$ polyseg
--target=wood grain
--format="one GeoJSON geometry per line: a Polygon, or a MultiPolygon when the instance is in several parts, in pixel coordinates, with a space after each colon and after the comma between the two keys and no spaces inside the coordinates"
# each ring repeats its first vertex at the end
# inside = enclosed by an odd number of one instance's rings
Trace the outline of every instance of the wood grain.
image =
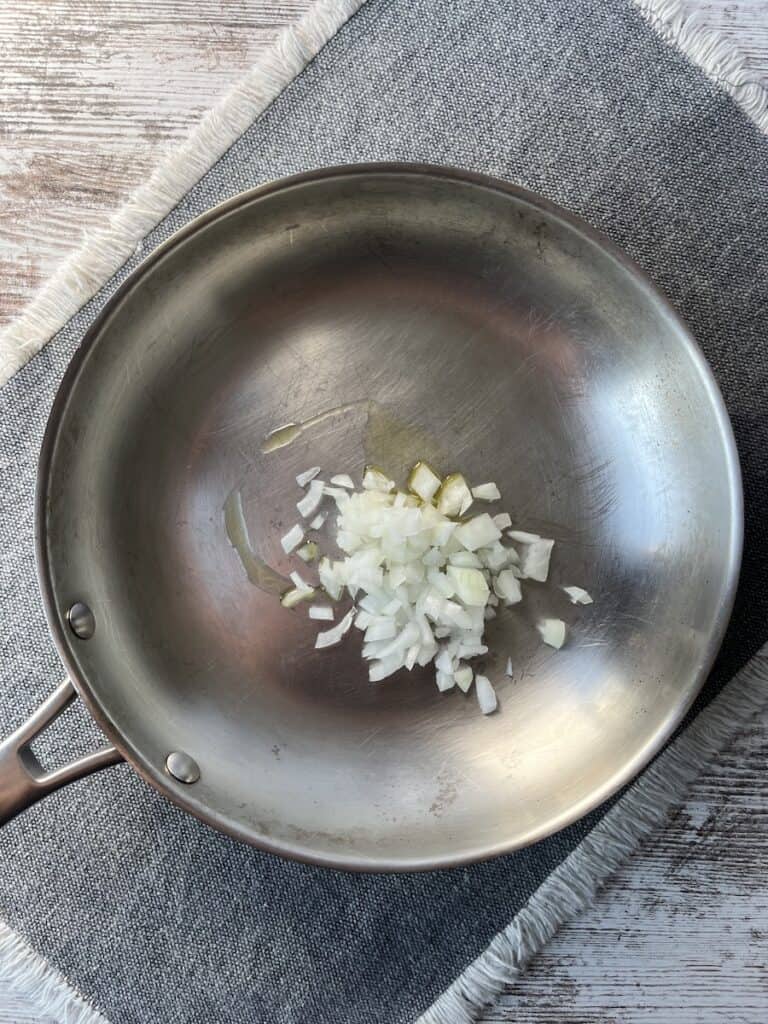
{"type": "MultiPolygon", "coordinates": [[[[282,25],[300,16],[311,0],[5,0],[0,7],[0,324],[11,319],[84,232],[99,225],[154,166],[163,150],[183,137],[222,92],[245,71],[282,25]]],[[[487,1024],[664,1024],[673,1018],[683,1024],[709,1024],[726,1019],[733,1024],[761,1024],[768,1019],[768,801],[763,775],[768,751],[768,722],[760,721],[701,778],[676,818],[611,881],[592,909],[567,926],[534,963],[525,979],[483,1018],[487,1024]]],[[[688,0],[702,22],[723,32],[741,49],[754,76],[768,82],[768,0],[688,0]]],[[[0,991],[0,1024],[55,1024],[37,1015],[32,1005],[0,991]]]]}
{"type": "Polygon", "coordinates": [[[768,802],[764,782],[768,743],[768,719],[756,721],[694,786],[688,800],[671,821],[611,880],[591,909],[566,926],[535,960],[520,984],[483,1017],[485,1024],[593,1024],[713,1024],[717,1021],[763,1024],[768,1018],[768,828],[768,802]]]}
{"type": "Polygon", "coordinates": [[[214,101],[246,71],[283,25],[301,16],[311,0],[283,0],[273,3],[248,0],[76,0],[6,0],[0,6],[0,210],[0,326],[12,319],[62,258],[79,242],[83,232],[100,225],[155,165],[163,151],[185,136],[214,101]]]}

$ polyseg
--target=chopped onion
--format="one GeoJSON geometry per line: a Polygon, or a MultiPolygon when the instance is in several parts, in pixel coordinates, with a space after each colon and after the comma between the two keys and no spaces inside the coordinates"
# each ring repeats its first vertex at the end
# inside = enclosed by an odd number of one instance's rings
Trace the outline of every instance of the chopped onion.
{"type": "Polygon", "coordinates": [[[489,587],[481,571],[474,568],[462,568],[451,564],[447,569],[447,575],[453,584],[457,595],[464,604],[470,606],[485,607],[489,593],[489,587]]]}
{"type": "Polygon", "coordinates": [[[313,542],[307,542],[295,552],[304,562],[309,562],[314,561],[317,557],[318,551],[317,544],[313,542]]]}
{"type": "Polygon", "coordinates": [[[497,595],[509,604],[519,603],[522,599],[522,592],[519,581],[511,570],[506,569],[500,572],[494,581],[494,588],[497,595]]]}
{"type": "Polygon", "coordinates": [[[509,563],[511,559],[510,555],[517,557],[513,549],[505,547],[500,541],[496,541],[494,544],[487,548],[480,549],[479,556],[482,559],[483,565],[492,571],[497,571],[509,563]]]}
{"type": "Polygon", "coordinates": [[[441,479],[426,462],[419,462],[414,465],[408,478],[408,486],[410,490],[425,502],[430,503],[441,486],[441,479]]]}
{"type": "Polygon", "coordinates": [[[296,502],[296,507],[304,518],[307,519],[315,514],[318,506],[323,499],[323,494],[325,490],[325,485],[322,480],[313,480],[308,487],[307,492],[301,500],[296,502]]]}
{"type": "Polygon", "coordinates": [[[558,649],[562,647],[566,637],[566,625],[562,620],[550,618],[542,619],[536,626],[541,636],[544,643],[554,648],[558,649]]]}
{"type": "Polygon", "coordinates": [[[483,513],[458,526],[454,532],[454,536],[467,550],[474,551],[481,547],[485,547],[497,540],[501,537],[501,532],[487,513],[483,513]]]}
{"type": "Polygon", "coordinates": [[[290,572],[290,578],[296,589],[313,590],[314,588],[303,579],[297,571],[290,572]]]}
{"type": "Polygon", "coordinates": [[[393,655],[386,659],[377,660],[373,662],[369,670],[369,680],[373,682],[381,680],[391,675],[402,667],[403,663],[399,655],[393,655]]]}
{"type": "Polygon", "coordinates": [[[374,467],[366,467],[362,482],[363,489],[388,493],[395,489],[395,483],[390,479],[381,471],[374,467]]]}
{"type": "Polygon", "coordinates": [[[351,609],[335,626],[328,630],[319,632],[316,637],[315,646],[316,649],[322,649],[334,645],[339,642],[348,631],[352,624],[355,614],[355,610],[351,609]]]}
{"type": "Polygon", "coordinates": [[[309,483],[321,472],[321,467],[315,466],[296,476],[297,484],[302,487],[306,486],[309,483]]]}
{"type": "Polygon", "coordinates": [[[437,655],[434,660],[436,669],[441,672],[452,675],[454,670],[454,665],[453,658],[447,648],[443,648],[437,655]]]}
{"type": "Polygon", "coordinates": [[[332,607],[325,605],[311,605],[308,610],[309,617],[312,619],[329,621],[333,621],[334,616],[334,612],[332,607]]]}
{"type": "Polygon", "coordinates": [[[464,549],[448,555],[448,562],[452,565],[465,568],[474,568],[483,569],[483,563],[479,557],[473,552],[464,549]]]}
{"type": "Polygon", "coordinates": [[[483,675],[477,675],[475,678],[475,690],[478,702],[481,712],[485,715],[492,713],[497,709],[497,699],[495,691],[489,679],[483,675]]]}
{"type": "Polygon", "coordinates": [[[295,548],[299,546],[304,538],[304,533],[302,528],[299,524],[295,524],[281,539],[281,546],[286,554],[290,554],[295,548]]]}
{"type": "Polygon", "coordinates": [[[430,570],[427,575],[427,579],[444,598],[452,598],[456,592],[455,581],[451,575],[451,571],[456,567],[449,567],[447,575],[437,570],[430,570]]]}
{"type": "Polygon", "coordinates": [[[453,675],[456,683],[463,692],[467,693],[473,681],[473,671],[470,666],[460,663],[458,667],[454,670],[453,675]]]}
{"type": "Polygon", "coordinates": [[[343,567],[343,563],[337,562],[332,563],[327,557],[323,557],[318,565],[318,571],[321,585],[332,599],[338,600],[345,583],[340,567],[343,567]]]}
{"type": "Polygon", "coordinates": [[[365,632],[365,641],[370,642],[384,640],[388,640],[394,637],[397,631],[397,626],[394,618],[382,618],[377,619],[370,624],[365,632]]]}
{"type": "Polygon", "coordinates": [[[330,478],[330,484],[353,490],[355,489],[355,484],[351,477],[347,474],[338,474],[330,478]]]}
{"type": "Polygon", "coordinates": [[[453,688],[456,682],[454,675],[451,673],[440,672],[439,669],[436,673],[436,683],[439,691],[444,692],[453,688]]]}
{"type": "Polygon", "coordinates": [[[511,539],[520,543],[532,543],[541,539],[539,535],[524,531],[514,530],[509,530],[506,535],[511,539]]]}
{"type": "Polygon", "coordinates": [[[437,510],[445,516],[462,516],[472,503],[472,494],[462,474],[455,473],[445,478],[437,494],[437,510]]]}
{"type": "MultiPolygon", "coordinates": [[[[318,650],[335,645],[354,624],[363,633],[362,655],[369,663],[369,680],[376,682],[400,671],[434,663],[438,689],[445,692],[457,686],[466,693],[475,681],[480,710],[487,715],[497,708],[496,695],[488,677],[475,674],[469,660],[489,653],[484,638],[487,623],[496,617],[499,604],[510,605],[522,600],[521,579],[547,580],[553,542],[535,534],[511,529],[512,517],[504,512],[492,517],[485,513],[461,520],[474,499],[496,502],[500,497],[498,486],[489,482],[470,490],[462,474],[451,474],[442,481],[427,463],[417,462],[408,478],[409,494],[396,490],[394,481],[378,468],[367,466],[359,492],[349,474],[336,474],[327,485],[317,478],[318,466],[296,478],[307,490],[296,506],[313,530],[321,528],[328,512],[316,512],[324,494],[332,498],[339,509],[334,540],[344,555],[336,562],[322,556],[317,566],[321,586],[333,601],[347,593],[356,604],[337,624],[317,634],[315,645],[318,650]],[[519,547],[502,544],[502,531],[519,547]]],[[[304,529],[297,523],[280,541],[286,553],[296,552],[304,562],[314,561],[318,554],[317,543],[304,541],[304,529]]],[[[314,596],[318,591],[296,571],[289,573],[294,587],[280,599],[287,608],[314,596]]],[[[565,642],[566,626],[560,619],[542,619],[537,626],[544,642],[556,648],[565,642]]],[[[309,609],[309,618],[332,622],[336,612],[327,604],[312,604],[309,609]]],[[[562,587],[573,603],[591,603],[588,593],[578,587],[562,587]]],[[[511,658],[507,659],[506,674],[512,676],[511,658]]]]}
{"type": "Polygon", "coordinates": [[[471,492],[473,497],[478,500],[491,501],[499,500],[502,497],[496,483],[490,482],[472,488],[471,492]]]}
{"type": "Polygon", "coordinates": [[[349,498],[349,495],[346,489],[329,485],[325,485],[323,489],[323,494],[333,498],[338,508],[341,508],[349,498]]]}
{"type": "Polygon", "coordinates": [[[292,608],[304,600],[311,599],[316,593],[315,589],[310,587],[295,587],[285,593],[281,598],[281,605],[286,608],[292,608]]]}
{"type": "Polygon", "coordinates": [[[525,546],[520,561],[520,568],[526,577],[541,582],[545,582],[548,576],[550,559],[554,541],[551,540],[538,539],[525,546]]]}

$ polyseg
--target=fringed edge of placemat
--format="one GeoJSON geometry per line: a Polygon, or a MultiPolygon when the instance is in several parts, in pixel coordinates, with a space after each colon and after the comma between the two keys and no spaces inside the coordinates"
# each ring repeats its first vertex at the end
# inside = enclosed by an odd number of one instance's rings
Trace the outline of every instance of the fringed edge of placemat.
{"type": "Polygon", "coordinates": [[[297,77],[338,30],[362,5],[365,0],[318,0],[296,23],[286,26],[250,70],[211,109],[183,143],[173,149],[142,186],[135,190],[104,227],[84,237],[82,244],[68,256],[16,320],[0,333],[0,386],[38,352],[135,252],[144,237],[156,226],[287,86],[297,77]]]}
{"type": "Polygon", "coordinates": [[[763,132],[768,133],[768,90],[760,81],[759,73],[749,69],[745,55],[730,41],[716,30],[708,27],[703,23],[703,15],[697,11],[686,11],[682,0],[632,0],[636,7],[662,38],[680,50],[736,101],[741,108],[763,132]]]}
{"type": "Polygon", "coordinates": [[[682,802],[690,785],[756,714],[768,706],[768,644],[764,646],[684,732],[653,764],[556,870],[552,872],[510,924],[415,1023],[420,1024],[471,1024],[505,989],[519,979],[531,960],[561,927],[590,906],[601,887],[682,802]]]}
{"type": "Polygon", "coordinates": [[[36,1010],[64,1024],[109,1024],[108,1020],[88,1003],[83,995],[76,990],[67,979],[52,967],[4,923],[0,922],[0,989],[5,993],[11,993],[30,1002],[36,1010]]]}

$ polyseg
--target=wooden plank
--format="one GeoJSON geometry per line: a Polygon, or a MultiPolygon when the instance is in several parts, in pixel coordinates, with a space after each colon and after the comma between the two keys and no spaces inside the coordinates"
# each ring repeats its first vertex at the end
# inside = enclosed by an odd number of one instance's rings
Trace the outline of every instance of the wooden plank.
{"type": "Polygon", "coordinates": [[[183,137],[222,93],[245,72],[282,26],[300,17],[311,0],[161,0],[136,0],[129,5],[122,0],[8,0],[0,6],[0,52],[3,56],[3,73],[0,77],[0,301],[0,326],[11,320],[64,256],[76,246],[84,233],[100,225],[149,172],[166,149],[183,137]]]}
{"type": "Polygon", "coordinates": [[[768,1018],[768,892],[768,797],[764,782],[768,743],[768,720],[757,721],[695,784],[687,801],[666,828],[659,833],[608,884],[592,908],[562,930],[533,963],[524,979],[483,1017],[484,1024],[586,1024],[669,1024],[713,1024],[717,1021],[763,1024],[768,1018]]]}

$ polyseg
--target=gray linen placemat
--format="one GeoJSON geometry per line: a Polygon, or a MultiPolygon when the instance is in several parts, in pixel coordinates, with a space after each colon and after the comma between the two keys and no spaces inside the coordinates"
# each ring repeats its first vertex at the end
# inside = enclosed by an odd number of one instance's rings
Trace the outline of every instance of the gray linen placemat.
{"type": "MultiPolygon", "coordinates": [[[[579,213],[627,250],[669,296],[691,326],[718,376],[736,431],[745,477],[747,528],[744,573],[731,628],[700,708],[766,639],[766,390],[768,143],[731,100],[651,30],[631,5],[620,0],[509,3],[505,0],[370,0],[145,241],[144,252],[212,204],[259,182],[324,164],[393,159],[445,163],[490,172],[537,190],[579,213]]],[[[0,831],[0,898],[4,919],[118,1024],[222,1022],[341,1024],[396,1024],[413,1021],[512,917],[601,817],[602,810],[536,847],[485,865],[418,876],[352,876],[280,861],[216,834],[172,807],[122,766],[54,795],[0,831]]],[[[1,689],[0,730],[16,727],[62,676],[38,598],[32,547],[32,502],[36,455],[50,403],[65,365],[109,293],[141,257],[137,254],[0,392],[1,689]]],[[[96,729],[77,708],[40,745],[44,757],[60,762],[99,741],[96,729]]]]}

